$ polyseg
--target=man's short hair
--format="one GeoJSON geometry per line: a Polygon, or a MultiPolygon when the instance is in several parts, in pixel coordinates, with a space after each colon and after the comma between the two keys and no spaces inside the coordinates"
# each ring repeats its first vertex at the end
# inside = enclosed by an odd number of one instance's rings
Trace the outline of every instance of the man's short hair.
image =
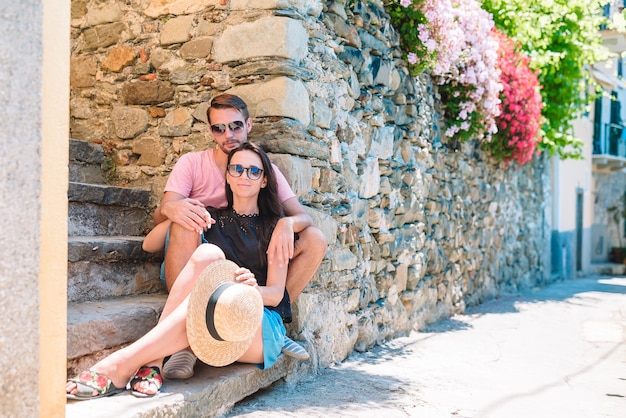
{"type": "Polygon", "coordinates": [[[246,121],[249,119],[249,112],[246,103],[239,97],[235,95],[229,94],[220,94],[212,99],[209,106],[207,110],[207,119],[210,125],[210,113],[211,109],[235,109],[239,111],[244,117],[246,121]]]}

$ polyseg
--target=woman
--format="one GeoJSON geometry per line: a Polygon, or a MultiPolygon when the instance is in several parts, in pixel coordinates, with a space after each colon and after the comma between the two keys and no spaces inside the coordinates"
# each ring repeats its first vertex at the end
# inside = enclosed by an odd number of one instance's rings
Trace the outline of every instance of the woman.
{"type": "Polygon", "coordinates": [[[164,357],[184,349],[190,345],[186,331],[186,316],[189,297],[199,276],[213,262],[226,259],[231,260],[241,267],[235,270],[234,281],[255,287],[261,295],[265,308],[262,325],[258,329],[248,349],[236,361],[257,364],[263,368],[271,367],[280,353],[285,335],[282,319],[291,317],[289,300],[285,288],[287,265],[268,264],[266,252],[273,228],[283,213],[277,195],[277,185],[269,158],[261,148],[251,143],[244,143],[229,154],[226,181],[228,207],[224,209],[207,208],[215,222],[204,234],[209,244],[203,244],[197,249],[176,280],[170,292],[158,324],[142,338],[98,362],[88,371],[82,373],[66,383],[67,398],[83,400],[111,395],[123,391],[127,384],[135,396],[145,397],[157,394],[162,384],[161,370],[164,357]]]}

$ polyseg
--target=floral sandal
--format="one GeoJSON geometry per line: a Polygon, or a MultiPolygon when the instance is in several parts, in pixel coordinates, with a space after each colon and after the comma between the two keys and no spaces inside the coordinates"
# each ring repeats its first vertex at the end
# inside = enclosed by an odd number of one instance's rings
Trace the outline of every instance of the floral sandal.
{"type": "Polygon", "coordinates": [[[145,398],[152,397],[156,395],[160,392],[160,388],[162,387],[163,381],[159,367],[153,366],[141,366],[137,371],[131,379],[129,383],[131,394],[137,397],[145,398]],[[142,382],[146,381],[156,386],[157,390],[154,394],[149,394],[135,390],[134,388],[136,383],[142,382]]]}
{"type": "Polygon", "coordinates": [[[89,370],[82,372],[78,375],[68,380],[68,382],[74,382],[77,386],[77,394],[66,393],[67,399],[76,400],[90,400],[113,395],[124,391],[126,388],[119,388],[115,387],[110,379],[104,375],[89,370]]]}

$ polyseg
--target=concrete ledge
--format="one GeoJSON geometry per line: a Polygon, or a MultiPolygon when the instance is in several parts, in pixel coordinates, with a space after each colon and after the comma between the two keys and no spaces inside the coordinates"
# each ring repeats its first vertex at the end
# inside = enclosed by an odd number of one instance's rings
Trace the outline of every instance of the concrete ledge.
{"type": "Polygon", "coordinates": [[[237,402],[264,387],[268,386],[294,372],[300,362],[282,355],[270,370],[260,370],[254,365],[236,364],[221,368],[215,368],[198,363],[194,377],[183,381],[165,381],[160,394],[153,398],[142,399],[134,397],[128,392],[110,397],[88,401],[68,401],[66,408],[66,418],[88,417],[93,418],[111,418],[197,417],[209,418],[222,415],[237,402]]]}

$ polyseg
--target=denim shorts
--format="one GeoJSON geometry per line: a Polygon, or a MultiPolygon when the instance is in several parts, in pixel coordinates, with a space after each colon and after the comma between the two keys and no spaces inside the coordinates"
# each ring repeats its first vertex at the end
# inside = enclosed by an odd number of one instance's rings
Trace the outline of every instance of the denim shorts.
{"type": "Polygon", "coordinates": [[[263,364],[258,364],[257,367],[261,369],[267,369],[273,366],[281,352],[284,342],[286,331],[281,316],[275,311],[264,308],[264,313],[262,321],[263,348],[264,362],[263,364]]]}

